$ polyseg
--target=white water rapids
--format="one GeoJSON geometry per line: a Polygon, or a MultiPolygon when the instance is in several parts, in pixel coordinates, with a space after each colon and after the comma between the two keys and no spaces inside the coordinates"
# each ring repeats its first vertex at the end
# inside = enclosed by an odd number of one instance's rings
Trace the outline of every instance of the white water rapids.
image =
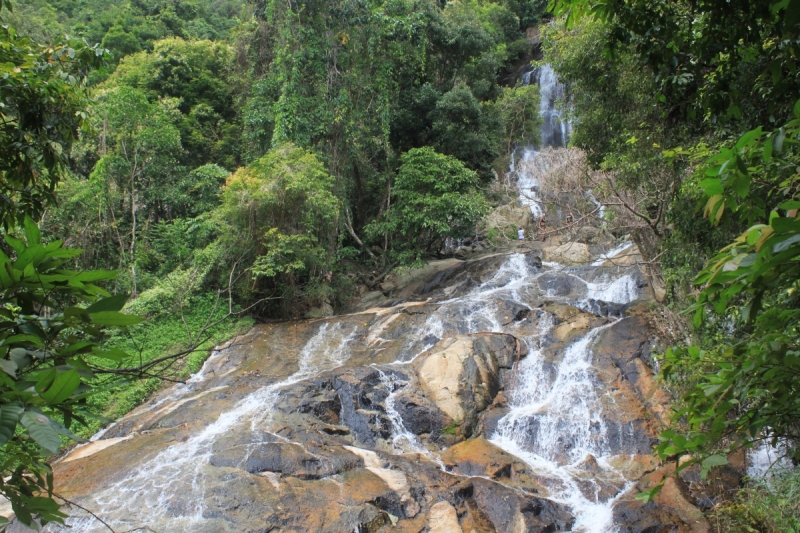
{"type": "MultiPolygon", "coordinates": [[[[383,366],[382,379],[389,395],[384,406],[392,425],[391,443],[397,453],[422,453],[439,463],[437,454],[426,449],[416,436],[407,431],[393,404],[394,393],[406,386],[392,371],[393,367],[401,370],[440,339],[454,335],[488,331],[513,333],[529,346],[530,354],[522,361],[509,396],[510,410],[490,437],[491,442],[522,459],[546,481],[551,499],[568,505],[577,519],[573,532],[602,533],[613,531],[611,520],[614,498],[602,499],[599,488],[586,487],[584,462],[589,455],[596,459],[595,475],[626,484],[604,460],[613,453],[608,449],[609,431],[603,420],[598,380],[592,367],[592,343],[607,325],[590,330],[566,346],[560,360],[548,361],[539,350],[554,325],[553,317],[545,313],[539,317],[536,328],[523,329],[520,323],[508,323],[496,313],[498,301],[511,301],[527,307],[543,294],[537,283],[544,274],[555,272],[551,267],[538,268],[529,264],[524,254],[510,255],[490,278],[458,298],[441,301],[414,334],[405,339],[406,346],[395,365],[383,366]]],[[[270,412],[284,389],[347,363],[361,329],[338,321],[323,322],[301,351],[297,370],[286,378],[252,392],[186,441],[173,444],[131,471],[124,479],[112,484],[84,504],[119,528],[131,528],[166,520],[172,532],[194,532],[204,519],[205,477],[214,444],[234,432],[270,431],[270,412]]],[[[608,302],[626,303],[638,296],[633,275],[595,275],[599,281],[587,282],[581,276],[598,268],[583,269],[564,268],[562,273],[580,285],[575,297],[554,298],[575,305],[589,297],[603,296],[608,302]]],[[[99,523],[89,516],[70,519],[71,532],[83,533],[103,531],[99,523]]],[[[616,442],[624,442],[627,435],[616,435],[616,442]]]]}
{"type": "MultiPolygon", "coordinates": [[[[529,354],[518,366],[512,388],[508,393],[509,411],[487,439],[528,464],[544,483],[551,499],[568,506],[576,519],[573,531],[585,533],[608,533],[614,531],[612,512],[615,500],[630,484],[607,461],[612,455],[633,454],[632,426],[608,426],[603,415],[603,387],[593,367],[593,343],[611,323],[589,330],[570,341],[555,359],[546,357],[543,350],[551,340],[556,321],[548,312],[537,312],[535,304],[543,298],[590,310],[596,301],[625,305],[640,297],[636,274],[630,269],[604,269],[601,263],[625,250],[620,248],[597,258],[596,264],[580,268],[548,263],[541,267],[533,266],[523,254],[511,254],[488,279],[457,297],[430,303],[436,308],[414,332],[403,339],[404,346],[394,364],[378,365],[382,384],[388,393],[383,408],[391,424],[390,448],[397,454],[421,453],[444,468],[436,450],[429,449],[406,428],[395,404],[397,394],[409,385],[396,371],[407,370],[412,362],[446,337],[483,332],[512,333],[528,346],[529,354]],[[570,279],[573,287],[568,295],[551,294],[539,284],[543,275],[556,273],[570,279]],[[510,302],[533,313],[530,317],[516,322],[498,313],[499,302],[510,302]],[[603,483],[617,487],[611,492],[603,492],[603,483]],[[536,315],[536,327],[529,326],[536,315]]],[[[333,319],[322,323],[300,352],[295,373],[251,392],[187,440],[170,445],[82,503],[120,530],[147,531],[145,524],[168,524],[164,532],[198,532],[205,518],[206,474],[215,445],[238,432],[260,432],[279,439],[271,425],[271,415],[284,390],[346,364],[360,343],[381,344],[382,322],[360,326],[333,319]]],[[[543,142],[544,146],[565,146],[570,128],[555,109],[554,101],[561,90],[550,67],[542,67],[531,75],[542,88],[543,142]]],[[[531,148],[510,169],[516,173],[521,204],[529,206],[534,215],[541,216],[532,168],[542,163],[531,148]]],[[[180,385],[150,409],[178,401],[203,387],[205,369],[186,385],[180,385]]],[[[73,533],[97,533],[106,529],[91,516],[77,516],[68,520],[73,533]]]]}

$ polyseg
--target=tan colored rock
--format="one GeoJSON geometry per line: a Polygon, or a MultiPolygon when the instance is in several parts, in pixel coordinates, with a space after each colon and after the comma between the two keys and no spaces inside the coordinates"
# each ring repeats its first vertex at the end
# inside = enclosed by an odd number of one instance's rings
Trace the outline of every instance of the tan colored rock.
{"type": "Polygon", "coordinates": [[[555,337],[560,340],[565,340],[572,335],[581,331],[588,330],[592,324],[592,317],[585,315],[578,315],[568,322],[563,323],[557,326],[553,332],[555,337]]]}
{"type": "Polygon", "coordinates": [[[544,257],[546,260],[577,264],[587,263],[591,260],[591,255],[588,247],[585,243],[568,242],[555,247],[546,247],[543,249],[544,257]]]}
{"type": "Polygon", "coordinates": [[[456,509],[447,501],[441,501],[431,507],[429,512],[428,527],[430,533],[463,533],[458,521],[456,509]]]}
{"type": "Polygon", "coordinates": [[[529,208],[521,206],[509,205],[505,205],[497,208],[486,216],[483,223],[484,231],[496,228],[505,233],[511,231],[515,231],[519,228],[524,228],[532,223],[533,218],[529,208]]]}
{"type": "Polygon", "coordinates": [[[405,506],[405,512],[408,517],[414,517],[419,511],[419,505],[415,502],[410,493],[410,487],[407,476],[401,471],[387,468],[383,468],[383,463],[378,455],[373,451],[350,446],[344,446],[342,447],[357,455],[363,459],[366,469],[381,479],[386,485],[390,489],[396,493],[401,497],[401,501],[405,506]]]}
{"type": "Polygon", "coordinates": [[[100,451],[126,440],[133,438],[133,435],[129,435],[125,437],[107,439],[90,442],[82,446],[77,447],[70,452],[67,456],[62,459],[62,462],[67,462],[91,456],[100,451]]]}
{"type": "Polygon", "coordinates": [[[435,347],[433,353],[425,357],[418,368],[419,378],[425,393],[437,406],[444,413],[455,421],[463,421],[466,413],[461,403],[459,396],[461,389],[460,377],[463,370],[464,363],[470,355],[472,350],[472,340],[467,337],[459,337],[446,340],[450,342],[442,347],[442,342],[435,347]]]}
{"type": "Polygon", "coordinates": [[[709,533],[710,527],[702,512],[688,500],[686,489],[682,482],[673,477],[668,477],[664,483],[664,486],[654,500],[655,502],[671,509],[683,522],[686,527],[685,531],[692,533],[709,533]]]}
{"type": "Polygon", "coordinates": [[[522,461],[483,438],[472,438],[450,447],[441,454],[440,458],[443,463],[457,473],[470,476],[483,476],[536,493],[544,493],[545,489],[536,480],[534,474],[522,461]]]}
{"type": "Polygon", "coordinates": [[[461,431],[465,436],[469,436],[477,423],[477,414],[491,404],[500,387],[499,377],[500,365],[491,343],[484,342],[477,336],[458,336],[441,340],[427,355],[421,356],[416,365],[422,391],[445,415],[461,426],[461,431]]]}
{"type": "Polygon", "coordinates": [[[656,456],[650,455],[637,454],[635,455],[627,455],[615,456],[607,459],[608,464],[610,465],[629,480],[636,480],[642,477],[646,473],[652,471],[658,467],[660,462],[656,456]]]}
{"type": "Polygon", "coordinates": [[[601,265],[605,267],[624,266],[631,266],[640,264],[643,260],[643,259],[638,247],[632,243],[631,246],[618,254],[612,257],[607,258],[601,265]]]}
{"type": "Polygon", "coordinates": [[[327,302],[323,302],[320,306],[312,308],[307,312],[307,318],[318,318],[329,317],[334,315],[334,310],[332,306],[327,302]]]}

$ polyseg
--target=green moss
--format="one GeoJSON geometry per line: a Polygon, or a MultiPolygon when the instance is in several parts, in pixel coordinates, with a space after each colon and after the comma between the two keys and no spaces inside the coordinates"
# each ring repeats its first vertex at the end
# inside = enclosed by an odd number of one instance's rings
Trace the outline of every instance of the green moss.
{"type": "Polygon", "coordinates": [[[455,421],[441,429],[441,434],[448,435],[457,436],[461,425],[461,421],[455,421]]]}

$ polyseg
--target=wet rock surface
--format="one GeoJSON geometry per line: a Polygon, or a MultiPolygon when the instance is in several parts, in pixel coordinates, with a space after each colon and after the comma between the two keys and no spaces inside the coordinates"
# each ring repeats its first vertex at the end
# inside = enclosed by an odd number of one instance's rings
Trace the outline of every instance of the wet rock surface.
{"type": "MultiPolygon", "coordinates": [[[[57,490],[124,530],[147,527],[155,531],[188,532],[324,531],[505,532],[700,531],[692,495],[678,485],[647,506],[634,499],[637,488],[647,486],[658,467],[648,456],[656,432],[651,424],[668,398],[659,394],[646,361],[652,341],[644,304],[635,303],[640,273],[601,266],[552,267],[531,254],[496,255],[473,261],[450,260],[388,281],[380,301],[346,316],[261,326],[213,355],[192,382],[167,389],[99,436],[113,444],[91,447],[56,465],[57,490]],[[587,509],[594,505],[607,509],[607,522],[587,523],[587,509]]],[[[104,530],[100,523],[76,510],[71,531],[86,533],[104,530]]]]}

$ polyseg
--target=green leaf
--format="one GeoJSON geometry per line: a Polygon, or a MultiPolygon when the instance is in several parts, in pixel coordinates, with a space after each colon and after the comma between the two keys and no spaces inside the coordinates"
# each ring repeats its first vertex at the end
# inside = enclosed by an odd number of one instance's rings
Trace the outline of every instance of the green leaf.
{"type": "Polygon", "coordinates": [[[757,138],[759,138],[763,133],[762,127],[759,127],[744,134],[737,142],[735,146],[736,150],[741,150],[753,144],[757,138]]]}
{"type": "Polygon", "coordinates": [[[786,250],[791,246],[796,243],[800,242],[800,234],[795,234],[787,239],[774,245],[772,251],[775,255],[786,250]]]}
{"type": "Polygon", "coordinates": [[[138,316],[125,314],[114,311],[102,311],[95,313],[90,313],[93,323],[104,326],[128,326],[138,324],[144,320],[138,316]]]}
{"type": "Polygon", "coordinates": [[[40,230],[37,224],[33,221],[29,215],[26,215],[24,221],[24,225],[27,243],[28,246],[30,247],[34,245],[40,244],[41,234],[40,230]]]}
{"type": "Polygon", "coordinates": [[[10,351],[9,356],[12,361],[16,364],[18,370],[24,369],[32,360],[28,353],[27,349],[21,348],[15,348],[10,351]]]}
{"type": "Polygon", "coordinates": [[[745,198],[749,191],[751,183],[751,179],[749,175],[744,173],[734,177],[731,181],[731,187],[741,198],[745,198]]]}
{"type": "Polygon", "coordinates": [[[772,141],[774,152],[779,154],[783,151],[783,147],[786,135],[785,128],[780,128],[777,134],[773,137],[772,141]]]}
{"type": "Polygon", "coordinates": [[[770,224],[776,233],[793,233],[800,232],[800,219],[788,217],[775,217],[770,220],[770,224]]]}
{"type": "Polygon", "coordinates": [[[79,442],[86,442],[86,440],[78,436],[71,432],[68,428],[56,421],[51,419],[50,421],[52,425],[56,432],[74,441],[79,442]]]}
{"type": "Polygon", "coordinates": [[[9,235],[5,235],[5,239],[8,244],[19,254],[23,253],[26,248],[25,244],[19,239],[17,239],[9,235]]]}
{"type": "Polygon", "coordinates": [[[702,466],[701,477],[705,479],[708,472],[712,467],[727,465],[728,461],[726,457],[722,455],[713,455],[704,459],[701,464],[702,466]]]}
{"type": "Polygon", "coordinates": [[[4,445],[12,438],[24,410],[23,405],[18,402],[9,402],[0,406],[0,446],[4,445]]]}
{"type": "Polygon", "coordinates": [[[648,490],[642,492],[637,495],[636,499],[646,503],[650,501],[657,496],[663,487],[663,480],[662,482],[648,490]]]}
{"type": "Polygon", "coordinates": [[[21,418],[21,423],[27,430],[32,439],[43,448],[53,454],[57,453],[61,442],[58,433],[51,424],[49,418],[40,412],[30,411],[25,411],[21,418]]]}
{"type": "Polygon", "coordinates": [[[65,372],[58,373],[50,386],[39,394],[50,404],[53,405],[61,403],[70,397],[76,391],[80,384],[80,377],[76,370],[72,369],[65,372]]]}
{"type": "Polygon", "coordinates": [[[105,311],[119,311],[122,309],[129,298],[129,294],[118,294],[98,301],[89,306],[86,310],[89,313],[95,313],[105,311]]]}
{"type": "Polygon", "coordinates": [[[16,373],[18,369],[17,365],[12,361],[4,359],[0,359],[0,370],[1,370],[10,376],[16,378],[16,373]]]}

